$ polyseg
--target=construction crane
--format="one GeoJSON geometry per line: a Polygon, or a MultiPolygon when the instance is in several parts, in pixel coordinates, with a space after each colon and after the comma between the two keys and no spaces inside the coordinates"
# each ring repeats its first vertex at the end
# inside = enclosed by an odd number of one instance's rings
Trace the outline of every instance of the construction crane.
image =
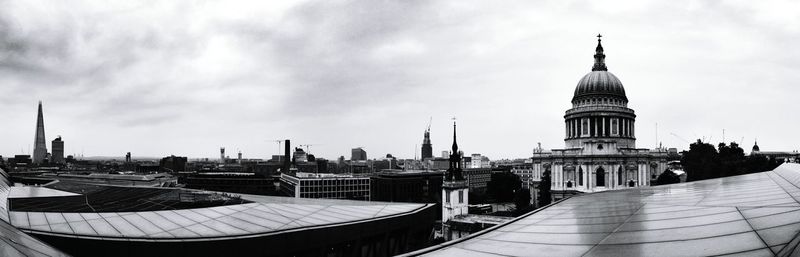
{"type": "Polygon", "coordinates": [[[277,143],[277,154],[280,155],[281,153],[281,143],[285,140],[277,139],[273,141],[277,143]]]}
{"type": "Polygon", "coordinates": [[[676,134],[671,132],[670,134],[675,137],[687,143],[687,144],[691,144],[692,143],[687,140],[681,137],[676,134]]]}
{"type": "Polygon", "coordinates": [[[310,153],[310,147],[316,145],[320,145],[318,144],[303,144],[299,145],[301,148],[305,147],[306,153],[310,153]]]}
{"type": "Polygon", "coordinates": [[[429,120],[429,123],[428,123],[426,131],[429,132],[430,132],[431,125],[432,121],[432,115],[429,120]]]}

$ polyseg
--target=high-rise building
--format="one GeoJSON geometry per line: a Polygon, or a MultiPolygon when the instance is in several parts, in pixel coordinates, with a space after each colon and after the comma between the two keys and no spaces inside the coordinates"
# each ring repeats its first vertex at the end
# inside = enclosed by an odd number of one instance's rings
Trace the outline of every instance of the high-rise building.
{"type": "Polygon", "coordinates": [[[43,117],[42,103],[43,102],[39,101],[38,108],[38,114],[37,121],[34,147],[33,162],[39,164],[44,161],[47,154],[47,148],[46,144],[43,117]]]}
{"type": "Polygon", "coordinates": [[[428,127],[424,134],[424,138],[421,151],[422,156],[422,160],[433,158],[432,145],[430,141],[430,127],[428,127]]]}
{"type": "Polygon", "coordinates": [[[51,144],[52,152],[51,160],[53,163],[62,164],[65,162],[64,157],[64,142],[61,138],[61,136],[59,136],[54,140],[53,140],[51,144]]]}
{"type": "Polygon", "coordinates": [[[351,153],[351,161],[366,161],[367,159],[367,154],[365,150],[362,149],[364,148],[359,147],[357,148],[353,148],[351,153]]]}
{"type": "Polygon", "coordinates": [[[226,162],[225,152],[225,148],[224,147],[220,147],[220,163],[223,164],[226,162]]]}

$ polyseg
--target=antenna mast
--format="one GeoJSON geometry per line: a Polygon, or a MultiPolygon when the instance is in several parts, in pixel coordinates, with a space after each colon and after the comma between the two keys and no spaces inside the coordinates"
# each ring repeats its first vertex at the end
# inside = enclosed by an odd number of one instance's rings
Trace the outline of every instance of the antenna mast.
{"type": "Polygon", "coordinates": [[[658,135],[658,124],[656,121],[655,126],[655,134],[656,142],[656,146],[657,148],[659,144],[658,135]]]}

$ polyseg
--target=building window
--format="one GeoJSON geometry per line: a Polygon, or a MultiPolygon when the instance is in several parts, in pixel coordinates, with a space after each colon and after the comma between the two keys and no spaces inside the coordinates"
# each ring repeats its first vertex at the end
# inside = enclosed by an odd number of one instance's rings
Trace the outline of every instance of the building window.
{"type": "Polygon", "coordinates": [[[605,181],[605,172],[603,168],[601,166],[596,172],[596,186],[599,187],[604,187],[606,186],[605,181]]]}
{"type": "Polygon", "coordinates": [[[620,135],[619,134],[618,125],[618,118],[611,118],[611,135],[616,136],[620,135]]]}
{"type": "Polygon", "coordinates": [[[446,201],[446,203],[450,203],[450,196],[449,191],[446,195],[445,193],[446,197],[445,203],[446,201]]]}
{"type": "Polygon", "coordinates": [[[459,203],[463,203],[464,202],[463,197],[463,191],[459,191],[458,193],[459,203]]]}
{"type": "Polygon", "coordinates": [[[581,135],[584,136],[588,136],[589,132],[589,119],[587,118],[582,118],[581,121],[582,126],[581,124],[582,131],[581,135]]]}
{"type": "Polygon", "coordinates": [[[581,167],[579,167],[578,174],[578,184],[579,186],[583,186],[583,171],[581,167]]]}

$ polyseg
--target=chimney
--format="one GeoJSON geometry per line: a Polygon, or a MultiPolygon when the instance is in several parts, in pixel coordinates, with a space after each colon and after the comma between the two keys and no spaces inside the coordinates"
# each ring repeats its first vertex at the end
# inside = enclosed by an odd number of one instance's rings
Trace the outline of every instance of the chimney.
{"type": "Polygon", "coordinates": [[[290,148],[291,150],[290,144],[290,140],[286,139],[284,144],[285,148],[284,163],[284,165],[282,173],[289,174],[290,170],[290,155],[291,153],[290,148]]]}

